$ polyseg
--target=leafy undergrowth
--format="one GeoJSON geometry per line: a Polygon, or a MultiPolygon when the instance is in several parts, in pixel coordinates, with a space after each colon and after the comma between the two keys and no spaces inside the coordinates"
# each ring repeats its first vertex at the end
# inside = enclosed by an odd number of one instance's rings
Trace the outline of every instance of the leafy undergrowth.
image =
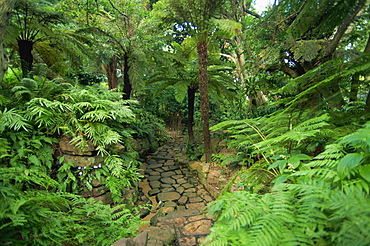
{"type": "MultiPolygon", "coordinates": [[[[225,193],[210,205],[210,212],[216,216],[217,220],[208,239],[209,245],[264,245],[369,245],[370,217],[370,121],[356,131],[328,144],[322,152],[314,156],[303,155],[303,153],[281,152],[288,147],[295,151],[300,147],[299,143],[303,140],[296,129],[308,124],[301,124],[281,135],[252,143],[258,150],[259,155],[264,155],[265,164],[259,163],[259,172],[271,172],[272,183],[264,179],[264,190],[258,189],[248,189],[248,182],[254,183],[262,181],[260,176],[245,175],[244,189],[231,193],[225,193]],[[292,140],[296,145],[288,144],[292,140]],[[274,158],[280,152],[279,158],[274,158]]],[[[241,121],[235,128],[240,134],[235,139],[240,142],[244,132],[249,142],[253,139],[245,127],[240,128],[241,121]]],[[[315,135],[315,128],[311,127],[304,134],[308,137],[315,135]]],[[[320,122],[316,119],[310,120],[311,125],[315,122],[320,122]]],[[[260,137],[265,135],[258,131],[260,137]]]]}
{"type": "Polygon", "coordinates": [[[134,136],[155,140],[164,136],[161,132],[162,125],[153,116],[145,115],[140,108],[131,109],[131,101],[122,101],[120,93],[93,86],[76,86],[58,81],[37,81],[30,79],[23,79],[18,85],[3,89],[0,100],[0,245],[109,245],[122,238],[133,236],[141,223],[137,209],[121,204],[123,189],[131,186],[139,180],[138,163],[138,154],[130,147],[130,139],[134,136]],[[81,168],[74,163],[65,161],[56,151],[59,138],[65,135],[72,139],[71,143],[83,150],[88,143],[94,143],[96,155],[103,161],[99,168],[88,167],[83,171],[89,174],[82,175],[81,168]],[[91,199],[87,199],[78,195],[83,187],[90,189],[92,180],[98,180],[110,193],[114,204],[104,205],[91,199]],[[116,145],[121,145],[123,150],[118,153],[115,149],[116,145]]]}

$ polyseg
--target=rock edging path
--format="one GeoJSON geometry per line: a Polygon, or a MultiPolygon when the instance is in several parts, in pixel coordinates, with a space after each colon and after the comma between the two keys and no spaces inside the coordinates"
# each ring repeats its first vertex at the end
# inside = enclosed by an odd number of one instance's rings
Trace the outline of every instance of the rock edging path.
{"type": "Polygon", "coordinates": [[[146,162],[142,167],[144,170],[145,178],[139,185],[143,192],[152,202],[152,206],[151,213],[143,220],[150,220],[150,224],[144,225],[141,229],[142,233],[137,237],[146,238],[145,244],[142,240],[139,244],[117,244],[119,241],[112,245],[116,246],[120,245],[161,246],[165,245],[192,246],[200,245],[208,234],[213,223],[212,218],[206,215],[203,211],[208,203],[214,200],[213,198],[199,181],[196,173],[190,172],[187,165],[182,165],[177,162],[178,157],[185,153],[186,144],[182,137],[176,136],[168,140],[167,144],[161,147],[154,153],[146,158],[146,162]]]}

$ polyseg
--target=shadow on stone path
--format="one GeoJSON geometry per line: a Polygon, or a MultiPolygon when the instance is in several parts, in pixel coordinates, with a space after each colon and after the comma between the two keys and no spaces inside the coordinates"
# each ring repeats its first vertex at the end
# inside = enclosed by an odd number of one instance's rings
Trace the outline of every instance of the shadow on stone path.
{"type": "Polygon", "coordinates": [[[202,211],[208,203],[214,200],[197,178],[197,174],[190,172],[186,164],[181,164],[177,161],[185,152],[186,144],[181,136],[176,136],[168,140],[167,144],[161,147],[154,153],[147,157],[146,162],[142,167],[145,171],[145,178],[139,185],[144,193],[152,202],[152,208],[151,213],[143,220],[150,220],[150,223],[141,228],[142,233],[139,235],[144,239],[147,234],[147,241],[132,245],[148,246],[177,245],[181,246],[200,245],[201,243],[210,232],[213,221],[202,211]]]}

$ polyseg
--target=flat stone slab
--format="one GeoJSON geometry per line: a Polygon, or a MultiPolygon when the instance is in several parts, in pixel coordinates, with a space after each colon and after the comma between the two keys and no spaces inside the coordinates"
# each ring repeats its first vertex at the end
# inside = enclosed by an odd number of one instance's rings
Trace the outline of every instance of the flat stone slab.
{"type": "Polygon", "coordinates": [[[152,159],[148,159],[147,162],[149,165],[153,165],[157,163],[156,161],[152,159]]]}
{"type": "Polygon", "coordinates": [[[201,202],[199,203],[189,203],[185,205],[187,209],[196,209],[194,208],[201,210],[203,210],[205,208],[205,204],[201,202]]]}
{"type": "MultiPolygon", "coordinates": [[[[180,170],[175,170],[175,173],[178,174],[182,174],[182,171],[180,170]]],[[[171,166],[170,167],[171,169],[171,166]]]]}
{"type": "Polygon", "coordinates": [[[167,178],[164,178],[160,179],[161,182],[167,184],[175,184],[176,182],[174,179],[166,177],[167,178]]]}
{"type": "Polygon", "coordinates": [[[176,191],[174,187],[173,189],[172,185],[171,187],[166,187],[162,189],[162,192],[172,192],[176,191]]]}
{"type": "Polygon", "coordinates": [[[153,190],[149,190],[148,193],[149,196],[153,196],[156,195],[161,192],[159,189],[151,189],[153,190]]]}
{"type": "Polygon", "coordinates": [[[174,160],[169,160],[165,162],[164,165],[169,166],[176,164],[174,162],[174,160]]]}
{"type": "Polygon", "coordinates": [[[179,245],[182,246],[190,246],[197,245],[196,242],[196,238],[193,236],[189,236],[191,237],[182,237],[178,238],[179,245]]]}
{"type": "Polygon", "coordinates": [[[184,179],[182,177],[181,179],[177,179],[176,182],[179,184],[184,184],[188,182],[184,179]]]}
{"type": "Polygon", "coordinates": [[[186,196],[182,196],[178,201],[179,205],[183,205],[187,203],[188,199],[188,197],[186,196]]]}
{"type": "Polygon", "coordinates": [[[191,197],[195,197],[198,195],[195,193],[186,193],[186,192],[182,194],[190,198],[191,197]]]}
{"type": "Polygon", "coordinates": [[[208,203],[212,202],[214,199],[209,195],[205,195],[201,197],[208,203]]]}
{"type": "Polygon", "coordinates": [[[192,235],[205,235],[210,234],[210,229],[212,226],[212,221],[210,220],[197,220],[199,221],[192,222],[185,225],[182,229],[182,233],[185,235],[191,236],[192,235]]]}
{"type": "Polygon", "coordinates": [[[172,171],[169,171],[161,173],[161,176],[164,177],[169,177],[177,175],[176,174],[176,173],[172,171]]]}
{"type": "Polygon", "coordinates": [[[166,166],[162,167],[163,170],[167,172],[168,170],[169,172],[169,170],[168,166],[166,166]]]}
{"type": "Polygon", "coordinates": [[[165,218],[166,219],[171,219],[183,217],[191,217],[197,215],[199,215],[199,210],[197,209],[187,209],[185,210],[177,210],[171,213],[166,215],[165,218]]]}
{"type": "Polygon", "coordinates": [[[176,174],[177,175],[172,176],[172,178],[177,179],[185,178],[184,177],[184,175],[180,175],[176,174]]]}
{"type": "Polygon", "coordinates": [[[196,193],[196,189],[194,188],[188,188],[190,189],[186,189],[185,192],[188,193],[196,193]]]}
{"type": "Polygon", "coordinates": [[[178,188],[177,186],[176,191],[181,194],[184,192],[185,188],[181,186],[179,187],[178,188]]]}
{"type": "Polygon", "coordinates": [[[145,230],[148,234],[148,238],[150,238],[150,240],[156,240],[161,242],[162,244],[166,245],[170,245],[175,239],[175,235],[170,232],[167,230],[156,227],[151,226],[145,229],[145,230]]]}
{"type": "Polygon", "coordinates": [[[159,189],[161,186],[161,182],[157,181],[152,181],[149,183],[152,189],[159,189]]]}
{"type": "Polygon", "coordinates": [[[152,159],[159,160],[174,160],[174,158],[173,157],[161,156],[152,156],[152,159]]]}
{"type": "Polygon", "coordinates": [[[182,185],[185,189],[193,188],[194,186],[194,185],[187,183],[186,183],[182,185]]]}
{"type": "Polygon", "coordinates": [[[177,200],[181,197],[179,193],[175,192],[162,192],[164,193],[160,193],[157,195],[157,199],[160,201],[173,201],[177,200]]]}
{"type": "Polygon", "coordinates": [[[164,207],[176,207],[177,205],[177,203],[172,201],[169,201],[164,203],[164,207]]]}
{"type": "Polygon", "coordinates": [[[148,178],[148,181],[155,181],[160,179],[162,177],[158,175],[159,176],[156,175],[152,176],[151,174],[148,178]]]}
{"type": "Polygon", "coordinates": [[[192,203],[204,202],[203,201],[203,199],[199,197],[191,197],[190,199],[189,197],[189,202],[192,203]]]}
{"type": "Polygon", "coordinates": [[[148,166],[148,168],[153,169],[159,168],[163,166],[163,164],[152,164],[148,166]]]}
{"type": "MultiPolygon", "coordinates": [[[[170,166],[168,166],[168,169],[171,170],[175,170],[179,169],[179,167],[174,165],[170,166]]],[[[179,173],[182,173],[181,170],[177,170],[181,172],[179,173]]]]}

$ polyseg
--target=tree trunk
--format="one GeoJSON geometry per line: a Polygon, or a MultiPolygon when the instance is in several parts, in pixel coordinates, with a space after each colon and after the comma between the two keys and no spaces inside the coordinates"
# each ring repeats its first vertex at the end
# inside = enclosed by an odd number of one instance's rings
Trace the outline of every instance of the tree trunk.
{"type": "Polygon", "coordinates": [[[12,9],[14,5],[15,0],[0,0],[0,85],[1,85],[3,78],[4,74],[8,68],[8,59],[5,51],[3,45],[4,34],[7,20],[8,20],[9,14],[12,9]]]}
{"type": "Polygon", "coordinates": [[[124,59],[123,72],[124,79],[123,92],[124,92],[123,99],[125,100],[129,100],[131,96],[132,89],[131,80],[130,82],[129,72],[130,66],[128,61],[129,57],[127,53],[127,51],[124,55],[124,59]]]}
{"type": "Polygon", "coordinates": [[[117,55],[113,55],[112,57],[112,61],[108,64],[102,64],[102,68],[104,72],[107,77],[108,81],[108,86],[109,90],[117,89],[118,85],[117,68],[117,55]]]}
{"type": "Polygon", "coordinates": [[[360,81],[360,74],[357,73],[352,76],[352,77],[349,96],[349,101],[352,102],[357,101],[358,90],[360,81]]]}
{"type": "Polygon", "coordinates": [[[370,89],[369,91],[366,98],[366,103],[365,112],[370,113],[370,89]]]}
{"type": "Polygon", "coordinates": [[[202,124],[204,143],[205,153],[205,157],[207,163],[211,162],[211,145],[210,141],[209,118],[209,109],[208,86],[208,73],[207,69],[208,63],[207,38],[207,34],[203,34],[200,42],[199,40],[197,45],[198,61],[198,78],[199,82],[200,100],[200,109],[202,124]]]}
{"type": "Polygon", "coordinates": [[[187,120],[188,133],[189,143],[193,143],[194,141],[194,133],[193,129],[194,117],[194,111],[195,97],[195,93],[197,89],[192,87],[188,87],[187,93],[188,95],[188,122],[187,120]]]}
{"type": "Polygon", "coordinates": [[[19,53],[21,61],[21,65],[22,73],[23,77],[28,77],[31,70],[32,70],[33,60],[32,49],[33,51],[33,44],[35,44],[31,41],[25,40],[18,40],[18,43],[19,53]]]}
{"type": "Polygon", "coordinates": [[[115,89],[118,87],[117,67],[117,57],[115,54],[112,56],[112,60],[109,64],[105,65],[103,64],[102,66],[105,73],[107,77],[108,81],[108,85],[110,90],[115,89]]]}

